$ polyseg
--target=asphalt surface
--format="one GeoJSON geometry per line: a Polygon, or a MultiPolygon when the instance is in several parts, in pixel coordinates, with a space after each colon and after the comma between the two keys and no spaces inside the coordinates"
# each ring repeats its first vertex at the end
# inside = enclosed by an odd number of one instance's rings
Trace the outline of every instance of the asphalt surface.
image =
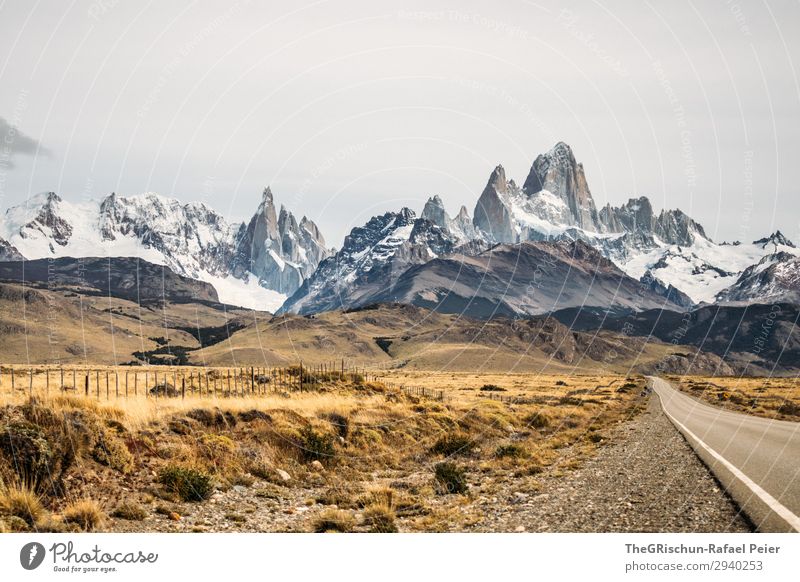
{"type": "Polygon", "coordinates": [[[660,399],[663,410],[718,479],[728,493],[760,531],[781,532],[800,531],[800,438],[800,423],[773,420],[727,411],[711,406],[675,389],[665,380],[651,376],[649,383],[660,399]]]}

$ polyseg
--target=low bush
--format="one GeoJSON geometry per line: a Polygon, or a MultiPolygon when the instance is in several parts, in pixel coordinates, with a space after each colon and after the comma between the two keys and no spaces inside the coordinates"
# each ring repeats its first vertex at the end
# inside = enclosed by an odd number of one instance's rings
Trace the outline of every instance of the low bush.
{"type": "Polygon", "coordinates": [[[340,438],[345,439],[348,437],[350,429],[350,420],[345,416],[336,412],[331,412],[324,415],[324,416],[331,424],[340,438]]]}
{"type": "Polygon", "coordinates": [[[800,405],[797,404],[790,400],[787,400],[778,407],[777,410],[779,413],[791,416],[800,416],[800,405]]]}
{"type": "Polygon", "coordinates": [[[300,430],[301,440],[301,455],[304,461],[309,462],[316,460],[323,461],[329,460],[335,456],[334,439],[332,435],[322,433],[315,431],[311,426],[307,426],[300,430]]]}
{"type": "Polygon", "coordinates": [[[469,452],[474,448],[475,444],[467,434],[459,432],[455,432],[446,434],[439,438],[431,448],[431,452],[435,454],[440,454],[446,456],[450,456],[458,454],[465,454],[469,452]]]}
{"type": "Polygon", "coordinates": [[[0,493],[0,514],[4,514],[10,516],[19,518],[25,521],[30,526],[34,525],[44,514],[44,508],[38,495],[32,490],[25,487],[18,487],[12,486],[3,489],[0,493]]]}
{"type": "Polygon", "coordinates": [[[85,499],[71,503],[64,511],[62,517],[64,522],[75,524],[85,531],[92,531],[99,527],[103,521],[104,515],[96,501],[85,499]]]}
{"type": "Polygon", "coordinates": [[[478,390],[485,392],[501,392],[506,391],[506,389],[494,384],[485,384],[478,390]]]}
{"type": "Polygon", "coordinates": [[[203,471],[194,468],[175,465],[168,465],[159,473],[159,482],[163,484],[167,490],[176,495],[184,501],[199,502],[209,498],[213,491],[213,485],[211,476],[203,471]]]}
{"type": "Polygon", "coordinates": [[[435,464],[434,470],[436,485],[436,489],[439,494],[461,494],[467,492],[466,471],[463,467],[460,467],[454,463],[446,462],[435,464]]]}
{"type": "Polygon", "coordinates": [[[229,473],[238,471],[239,465],[236,455],[236,444],[227,436],[207,433],[201,436],[198,441],[198,449],[201,455],[211,466],[212,472],[219,473],[229,473]]]}
{"type": "Polygon", "coordinates": [[[520,444],[510,443],[512,444],[499,445],[495,452],[495,456],[499,458],[521,458],[526,456],[527,451],[520,444]]]}
{"type": "Polygon", "coordinates": [[[536,411],[526,416],[525,419],[526,424],[532,428],[536,428],[539,429],[548,427],[550,425],[551,421],[550,417],[545,413],[541,411],[536,411]]]}
{"type": "Polygon", "coordinates": [[[92,455],[96,461],[124,474],[130,473],[134,467],[134,459],[124,442],[118,437],[107,431],[100,432],[100,434],[92,455]]]}
{"type": "Polygon", "coordinates": [[[111,517],[133,521],[141,521],[145,519],[147,515],[147,511],[139,504],[131,502],[123,502],[111,513],[111,517]]]}
{"type": "Polygon", "coordinates": [[[339,510],[328,509],[323,511],[313,522],[312,528],[315,533],[346,533],[352,531],[355,524],[354,519],[350,513],[339,510]]]}
{"type": "Polygon", "coordinates": [[[395,513],[389,505],[381,504],[373,504],[364,510],[364,525],[368,527],[370,532],[377,533],[394,533],[398,531],[395,521],[395,513]]]}

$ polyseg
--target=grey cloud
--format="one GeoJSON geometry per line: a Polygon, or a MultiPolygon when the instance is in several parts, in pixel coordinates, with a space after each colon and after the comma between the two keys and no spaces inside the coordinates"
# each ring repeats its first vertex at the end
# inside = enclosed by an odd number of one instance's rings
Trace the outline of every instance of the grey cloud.
{"type": "Polygon", "coordinates": [[[30,156],[39,155],[50,157],[51,153],[50,150],[41,145],[38,140],[29,136],[11,124],[4,118],[0,116],[0,149],[6,161],[6,166],[10,168],[14,168],[13,157],[19,155],[26,155],[30,156]]]}

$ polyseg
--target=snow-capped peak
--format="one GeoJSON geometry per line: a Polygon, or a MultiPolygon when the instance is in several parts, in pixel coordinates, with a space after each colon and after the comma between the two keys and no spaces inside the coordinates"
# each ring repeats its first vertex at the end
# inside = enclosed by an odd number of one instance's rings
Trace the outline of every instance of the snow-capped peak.
{"type": "Polygon", "coordinates": [[[754,245],[759,245],[765,249],[770,246],[774,247],[776,249],[781,246],[795,248],[795,245],[779,230],[778,230],[769,236],[760,239],[753,242],[754,245]]]}
{"type": "Polygon", "coordinates": [[[246,226],[229,222],[204,202],[184,202],[152,192],[129,196],[112,193],[100,201],[68,202],[53,192],[42,193],[6,211],[0,236],[28,259],[68,256],[136,256],[157,264],[167,265],[177,273],[211,283],[216,287],[222,301],[249,307],[275,310],[287,293],[294,291],[328,253],[319,229],[307,218],[301,230],[291,212],[282,207],[281,224],[276,220],[271,189],[265,188],[256,217],[271,214],[270,228],[248,233],[246,226]],[[278,260],[256,264],[249,261],[251,247],[268,248],[278,260]],[[252,293],[255,284],[278,293],[252,293]],[[261,302],[269,298],[268,306],[261,302]]]}

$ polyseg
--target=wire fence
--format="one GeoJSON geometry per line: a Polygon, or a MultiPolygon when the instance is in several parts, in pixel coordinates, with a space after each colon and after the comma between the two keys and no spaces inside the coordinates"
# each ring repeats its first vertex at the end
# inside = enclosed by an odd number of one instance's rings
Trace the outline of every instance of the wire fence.
{"type": "Polygon", "coordinates": [[[12,365],[0,366],[0,393],[12,396],[67,394],[80,395],[101,400],[138,397],[151,398],[171,398],[204,397],[215,398],[256,397],[282,392],[305,392],[318,391],[342,382],[357,386],[378,382],[395,391],[418,397],[444,400],[444,391],[421,387],[411,387],[391,382],[368,367],[348,364],[344,361],[309,365],[301,363],[279,367],[209,367],[201,368],[179,367],[80,367],[26,366],[12,365]]]}

